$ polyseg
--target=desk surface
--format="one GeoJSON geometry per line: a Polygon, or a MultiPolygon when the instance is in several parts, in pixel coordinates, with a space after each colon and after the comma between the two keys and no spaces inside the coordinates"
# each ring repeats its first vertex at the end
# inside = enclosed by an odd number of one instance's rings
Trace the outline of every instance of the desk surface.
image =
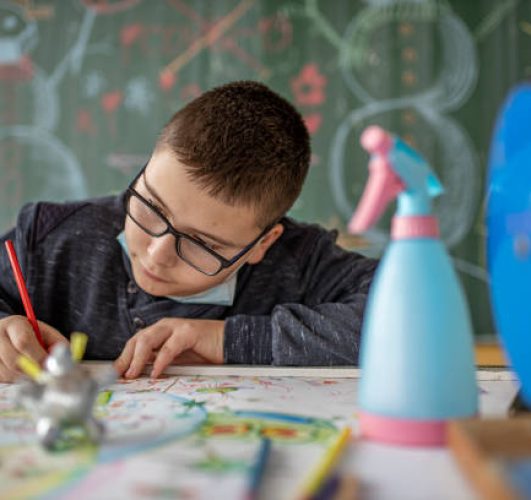
{"type": "MultiPolygon", "coordinates": [[[[180,431],[189,424],[188,434],[198,433],[194,418],[207,419],[210,431],[235,433],[233,437],[240,444],[246,440],[241,438],[250,429],[259,425],[274,437],[272,457],[266,470],[262,498],[292,498],[299,479],[322,455],[330,429],[349,425],[357,431],[356,406],[359,370],[350,368],[331,368],[211,367],[170,367],[167,379],[154,382],[144,379],[115,386],[115,393],[123,398],[118,406],[129,398],[141,400],[144,396],[157,393],[178,400],[181,422],[180,431]]],[[[374,499],[418,498],[447,499],[474,498],[474,493],[447,449],[410,449],[354,441],[343,457],[341,467],[357,476],[361,486],[361,498],[374,499]]],[[[164,491],[162,481],[176,481],[168,477],[168,463],[174,463],[176,454],[182,456],[179,441],[180,437],[174,433],[161,447],[127,449],[125,454],[118,456],[116,450],[106,456],[107,463],[97,462],[98,474],[87,473],[89,478],[76,485],[75,498],[98,498],[112,492],[114,499],[119,484],[123,498],[132,497],[126,490],[129,483],[145,476],[157,477],[158,490],[152,483],[146,491],[151,498],[164,491]],[[166,444],[177,437],[176,444],[166,444]]],[[[510,372],[501,370],[480,370],[477,377],[480,390],[480,413],[485,416],[503,416],[516,392],[514,377],[510,372]]],[[[3,463],[0,473],[0,496],[8,478],[15,487],[14,477],[1,477],[10,470],[5,458],[14,459],[6,450],[15,443],[21,451],[31,437],[26,426],[13,438],[13,410],[9,394],[13,387],[0,384],[0,459],[3,463]]],[[[131,405],[127,423],[133,430],[147,420],[133,418],[135,405],[131,405]]],[[[222,483],[205,481],[205,489],[214,486],[219,494],[222,483]]],[[[98,371],[99,365],[91,362],[89,369],[98,371]]],[[[201,431],[205,437],[204,419],[201,431]]]]}
{"type": "Polygon", "coordinates": [[[504,368],[508,365],[504,351],[498,342],[490,340],[492,341],[484,341],[476,343],[475,348],[475,354],[476,364],[480,366],[486,366],[504,368]]]}

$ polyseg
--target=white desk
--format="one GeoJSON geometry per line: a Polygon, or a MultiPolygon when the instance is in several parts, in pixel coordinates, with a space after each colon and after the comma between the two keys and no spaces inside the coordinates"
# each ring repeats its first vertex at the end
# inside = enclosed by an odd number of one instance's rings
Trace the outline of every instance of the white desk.
{"type": "MultiPolygon", "coordinates": [[[[360,442],[349,450],[343,464],[343,469],[352,472],[358,477],[360,484],[360,499],[391,500],[439,500],[449,500],[474,499],[478,497],[467,479],[459,468],[450,451],[446,448],[436,449],[411,449],[395,446],[387,446],[366,442],[360,442]]],[[[478,381],[480,389],[480,415],[486,417],[504,417],[517,391],[516,379],[511,372],[496,370],[478,372],[478,381]]]]}
{"type": "MultiPolygon", "coordinates": [[[[175,376],[153,383],[145,379],[116,387],[124,405],[132,397],[131,420],[122,412],[127,424],[137,425],[140,420],[134,413],[135,401],[141,401],[143,393],[150,400],[150,394],[158,393],[164,396],[156,405],[179,398],[180,415],[192,424],[189,430],[197,429],[192,417],[206,415],[221,418],[229,412],[236,423],[247,413],[257,420],[269,418],[275,428],[275,415],[284,415],[284,420],[308,420],[312,422],[329,422],[337,427],[350,424],[356,432],[357,423],[356,412],[357,390],[360,371],[352,368],[288,368],[215,366],[170,367],[167,374],[175,376]]],[[[411,449],[354,441],[342,458],[341,468],[354,474],[360,482],[360,498],[369,500],[406,499],[474,499],[474,493],[447,449],[411,449]]],[[[150,485],[178,487],[187,476],[176,476],[175,467],[183,452],[182,442],[177,439],[159,449],[138,453],[113,465],[91,462],[93,472],[83,479],[86,485],[81,498],[133,498],[128,489],[142,480],[149,490],[150,485]]],[[[291,442],[274,441],[274,450],[265,473],[260,499],[291,499],[301,471],[304,477],[323,453],[322,443],[302,448],[291,442]]],[[[0,421],[0,457],[6,459],[0,471],[0,497],[6,494],[8,481],[16,485],[16,475],[3,477],[11,462],[27,463],[28,459],[35,461],[43,468],[49,467],[51,458],[24,448],[33,438],[27,421],[18,421],[17,412],[13,413],[10,386],[0,384],[0,421]]],[[[509,371],[478,371],[480,394],[480,411],[482,416],[503,416],[517,391],[514,378],[509,371]]],[[[221,493],[219,483],[211,479],[203,498],[211,498],[221,493]]],[[[153,419],[162,418],[160,411],[147,409],[153,419]]],[[[31,491],[42,491],[40,477],[31,491]]],[[[89,363],[88,367],[98,370],[99,363],[89,363]]],[[[122,432],[125,437],[130,437],[127,425],[122,432]]]]}
{"type": "MultiPolygon", "coordinates": [[[[343,470],[353,473],[360,481],[360,498],[371,500],[396,500],[401,499],[416,500],[450,500],[471,499],[478,498],[468,480],[462,473],[449,450],[445,448],[408,448],[397,446],[389,446],[360,441],[351,446],[343,458],[341,466],[343,470]]],[[[480,416],[485,417],[504,417],[518,389],[516,378],[512,372],[500,369],[478,369],[477,378],[480,391],[480,416]]],[[[351,378],[356,385],[360,375],[359,369],[343,368],[274,368],[275,376],[306,376],[351,378]]],[[[271,375],[272,369],[268,367],[251,368],[227,366],[223,367],[205,367],[200,369],[209,374],[228,375],[246,374],[249,370],[258,375],[271,375]]],[[[170,373],[181,374],[198,374],[198,367],[170,367],[170,373]]],[[[272,498],[266,490],[261,498],[272,498]]]]}

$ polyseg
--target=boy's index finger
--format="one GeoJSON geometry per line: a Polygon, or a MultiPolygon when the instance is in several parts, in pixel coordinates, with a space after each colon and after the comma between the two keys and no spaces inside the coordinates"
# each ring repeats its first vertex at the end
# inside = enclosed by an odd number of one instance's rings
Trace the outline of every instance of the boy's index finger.
{"type": "Polygon", "coordinates": [[[174,359],[182,353],[191,347],[189,336],[185,335],[176,335],[174,334],[166,341],[158,353],[154,361],[152,371],[150,375],[151,378],[157,378],[174,359]]]}
{"type": "Polygon", "coordinates": [[[48,349],[57,343],[64,343],[69,344],[68,339],[60,332],[56,329],[49,325],[43,322],[38,321],[40,331],[44,342],[48,349]]]}
{"type": "Polygon", "coordinates": [[[37,339],[29,322],[25,324],[17,323],[7,328],[6,332],[9,340],[14,349],[19,355],[23,355],[39,363],[43,362],[47,355],[47,353],[40,344],[37,339]]]}

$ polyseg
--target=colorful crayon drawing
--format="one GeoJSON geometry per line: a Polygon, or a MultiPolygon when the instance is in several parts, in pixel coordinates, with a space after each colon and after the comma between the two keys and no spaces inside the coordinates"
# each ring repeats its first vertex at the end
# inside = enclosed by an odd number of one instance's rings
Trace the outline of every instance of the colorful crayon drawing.
{"type": "MultiPolygon", "coordinates": [[[[99,447],[84,445],[49,454],[38,445],[31,418],[14,404],[14,386],[0,383],[0,498],[44,497],[81,499],[166,497],[177,498],[241,498],[246,496],[251,465],[259,450],[261,440],[266,437],[272,441],[271,454],[262,486],[267,493],[267,498],[283,499],[292,497],[299,484],[320,459],[341,428],[349,425],[356,433],[357,381],[350,378],[331,379],[318,377],[182,375],[153,381],[146,378],[133,381],[120,381],[101,394],[96,412],[108,427],[108,439],[99,447]]],[[[514,379],[483,379],[479,377],[481,413],[488,416],[496,416],[493,409],[502,407],[501,401],[514,379]]]]}
{"type": "MultiPolygon", "coordinates": [[[[112,498],[124,498],[170,496],[174,498],[204,498],[211,497],[242,498],[246,496],[250,472],[262,438],[267,437],[272,441],[276,458],[268,482],[268,494],[274,490],[291,494],[297,482],[319,457],[344,425],[355,425],[355,382],[346,378],[333,384],[329,381],[309,378],[180,376],[156,380],[120,381],[101,394],[95,413],[106,425],[107,439],[98,447],[76,439],[75,432],[70,444],[66,443],[63,451],[48,453],[38,445],[30,417],[15,406],[13,386],[0,383],[0,497],[31,497],[35,496],[72,497],[84,499],[107,497],[112,488],[112,498]]],[[[282,493],[275,494],[275,498],[282,498],[282,493]]]]}

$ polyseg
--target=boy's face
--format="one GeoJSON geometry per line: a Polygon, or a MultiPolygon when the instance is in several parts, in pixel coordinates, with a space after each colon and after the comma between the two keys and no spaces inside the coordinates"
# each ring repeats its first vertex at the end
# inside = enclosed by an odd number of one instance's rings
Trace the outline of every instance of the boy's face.
{"type": "MultiPolygon", "coordinates": [[[[254,211],[242,205],[228,205],[209,195],[191,180],[181,162],[167,148],[154,153],[145,170],[134,186],[136,191],[160,210],[176,230],[200,240],[217,253],[229,260],[260,234],[261,228],[256,225],[256,217],[254,211]]],[[[146,292],[156,296],[174,295],[185,296],[202,292],[224,281],[239,267],[246,262],[254,264],[262,259],[267,250],[282,233],[284,227],[277,223],[251,250],[235,263],[214,276],[207,276],[192,267],[177,255],[174,236],[169,234],[159,237],[152,237],[127,216],[125,224],[125,235],[130,254],[132,268],[136,283],[146,292]]]]}

